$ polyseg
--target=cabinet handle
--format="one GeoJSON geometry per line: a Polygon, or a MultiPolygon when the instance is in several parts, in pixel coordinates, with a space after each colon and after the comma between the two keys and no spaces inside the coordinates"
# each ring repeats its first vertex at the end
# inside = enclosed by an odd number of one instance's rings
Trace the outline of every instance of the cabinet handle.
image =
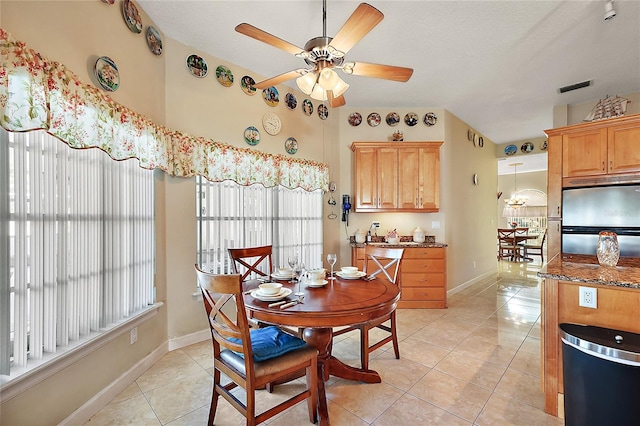
{"type": "Polygon", "coordinates": [[[560,207],[558,204],[557,209],[557,213],[559,217],[560,214],[560,207]]]}
{"type": "Polygon", "coordinates": [[[603,160],[602,165],[602,170],[604,173],[605,169],[605,163],[603,160]]]}
{"type": "Polygon", "coordinates": [[[557,226],[557,232],[560,232],[560,223],[558,223],[557,226]]]}
{"type": "Polygon", "coordinates": [[[609,167],[609,171],[613,171],[613,162],[614,161],[610,160],[609,167]]]}

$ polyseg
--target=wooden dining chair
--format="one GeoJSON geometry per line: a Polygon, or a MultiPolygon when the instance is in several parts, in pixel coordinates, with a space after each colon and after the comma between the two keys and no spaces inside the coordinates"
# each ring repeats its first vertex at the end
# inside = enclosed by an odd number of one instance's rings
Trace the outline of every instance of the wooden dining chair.
{"type": "Polygon", "coordinates": [[[508,258],[512,260],[515,260],[520,257],[520,251],[522,247],[517,244],[516,233],[516,229],[512,228],[498,228],[497,232],[498,246],[498,260],[508,258]]]}
{"type": "MultiPolygon", "coordinates": [[[[360,330],[360,347],[361,365],[363,369],[368,370],[369,358],[370,353],[390,342],[392,342],[396,359],[400,358],[396,325],[396,312],[395,309],[391,313],[375,320],[345,328],[334,332],[334,336],[340,335],[353,330],[360,330]],[[369,331],[376,328],[386,331],[389,335],[371,345],[369,339],[369,331]]],[[[399,275],[399,269],[404,252],[404,249],[380,247],[367,245],[365,249],[365,258],[363,272],[370,276],[374,276],[378,279],[385,279],[394,284],[398,285],[399,275]]]]}
{"type": "Polygon", "coordinates": [[[243,282],[252,274],[259,276],[265,276],[269,277],[273,270],[272,257],[272,245],[265,246],[244,248],[229,248],[227,249],[232,262],[232,269],[233,273],[240,274],[243,282]]]}
{"type": "Polygon", "coordinates": [[[541,263],[544,263],[544,257],[543,248],[546,238],[547,233],[547,229],[545,229],[543,236],[539,244],[535,243],[528,243],[523,246],[524,252],[524,257],[527,258],[531,255],[539,255],[541,258],[541,263]]]}
{"type": "Polygon", "coordinates": [[[250,330],[246,314],[242,290],[242,280],[240,274],[216,275],[202,271],[195,265],[196,272],[212,336],[213,350],[213,391],[208,422],[209,426],[213,425],[219,396],[223,397],[246,418],[246,425],[257,425],[307,398],[309,421],[314,424],[317,419],[318,389],[317,364],[318,351],[300,339],[287,333],[275,326],[250,330]],[[269,383],[296,376],[297,371],[306,371],[306,389],[256,416],[256,390],[264,387],[269,383]],[[246,404],[231,391],[239,386],[246,392],[246,404]],[[221,382],[221,372],[232,381],[224,386],[221,382]]]}

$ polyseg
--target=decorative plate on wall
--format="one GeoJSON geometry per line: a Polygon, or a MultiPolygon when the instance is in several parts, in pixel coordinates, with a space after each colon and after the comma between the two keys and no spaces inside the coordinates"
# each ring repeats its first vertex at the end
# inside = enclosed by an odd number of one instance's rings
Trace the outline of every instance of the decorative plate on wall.
{"type": "Polygon", "coordinates": [[[234,81],[234,77],[232,71],[227,67],[223,65],[219,65],[216,69],[216,78],[219,83],[225,87],[230,87],[234,81]]]}
{"type": "Polygon", "coordinates": [[[305,99],[303,102],[302,108],[304,113],[306,116],[310,116],[313,112],[313,106],[312,102],[308,99],[305,99]]]}
{"type": "Polygon", "coordinates": [[[348,121],[350,125],[355,127],[360,125],[362,121],[362,117],[360,113],[356,112],[352,113],[351,113],[348,118],[348,121]]]}
{"type": "Polygon", "coordinates": [[[292,137],[289,137],[285,142],[285,149],[288,154],[295,154],[298,150],[298,143],[296,139],[292,137]]]}
{"type": "Polygon", "coordinates": [[[510,144],[504,148],[504,151],[507,156],[511,156],[517,153],[518,149],[516,145],[510,144]]]}
{"type": "Polygon", "coordinates": [[[375,127],[379,125],[381,121],[381,117],[378,113],[374,112],[369,114],[367,118],[367,122],[371,127],[375,127]]]}
{"type": "Polygon", "coordinates": [[[146,38],[147,44],[151,52],[156,55],[162,55],[162,40],[160,35],[158,31],[152,26],[148,26],[146,32],[146,38]]]}
{"type": "Polygon", "coordinates": [[[241,88],[244,93],[251,96],[255,95],[256,91],[255,84],[255,80],[251,77],[246,75],[242,77],[241,82],[241,88]]]}
{"type": "Polygon", "coordinates": [[[546,140],[541,144],[540,149],[540,150],[545,151],[548,149],[548,141],[546,140]]]}
{"type": "Polygon", "coordinates": [[[197,55],[193,54],[186,57],[186,65],[189,71],[192,75],[196,77],[203,78],[207,75],[208,71],[208,66],[205,60],[201,57],[197,55]]]}
{"type": "Polygon", "coordinates": [[[246,143],[252,146],[253,146],[257,145],[260,141],[260,134],[259,130],[255,127],[254,126],[250,126],[245,129],[244,134],[244,138],[246,143]]]}
{"type": "Polygon", "coordinates": [[[478,146],[482,148],[484,146],[484,142],[483,137],[479,137],[478,144],[478,146]]]}
{"type": "Polygon", "coordinates": [[[418,115],[412,112],[408,113],[407,113],[404,118],[405,124],[407,124],[409,126],[414,126],[418,123],[419,119],[418,115]]]}
{"type": "Polygon", "coordinates": [[[436,124],[437,120],[437,118],[436,114],[432,112],[427,112],[429,113],[426,113],[423,119],[424,124],[428,126],[432,126],[436,124]]]}
{"type": "Polygon", "coordinates": [[[471,129],[468,129],[467,136],[469,141],[472,142],[473,140],[474,133],[473,132],[471,129]]]}
{"type": "Polygon", "coordinates": [[[400,121],[400,118],[398,114],[394,112],[391,112],[387,114],[386,118],[386,122],[388,125],[393,127],[394,126],[398,125],[400,121]]]}
{"type": "Polygon", "coordinates": [[[263,90],[263,98],[267,105],[274,107],[279,103],[279,95],[278,91],[274,85],[270,87],[263,90]]]}
{"type": "Polygon", "coordinates": [[[104,90],[112,92],[117,90],[120,83],[118,70],[116,65],[109,57],[103,56],[98,58],[94,66],[94,74],[99,84],[104,90]]]}
{"type": "Polygon", "coordinates": [[[288,109],[293,110],[297,107],[297,100],[294,94],[288,92],[285,96],[285,105],[286,105],[288,109]]]}
{"type": "Polygon", "coordinates": [[[478,146],[479,139],[479,135],[478,134],[474,134],[473,137],[473,144],[474,146],[478,146]]]}
{"type": "Polygon", "coordinates": [[[322,120],[326,120],[328,116],[328,109],[326,105],[322,104],[321,103],[318,107],[318,115],[322,120]]]}
{"type": "Polygon", "coordinates": [[[533,151],[534,150],[534,146],[533,143],[529,142],[525,142],[521,147],[521,151],[524,153],[529,153],[533,151]]]}
{"type": "Polygon", "coordinates": [[[122,3],[122,11],[123,17],[127,26],[132,32],[137,33],[142,33],[142,21],[137,8],[134,3],[130,0],[124,0],[122,3]]]}

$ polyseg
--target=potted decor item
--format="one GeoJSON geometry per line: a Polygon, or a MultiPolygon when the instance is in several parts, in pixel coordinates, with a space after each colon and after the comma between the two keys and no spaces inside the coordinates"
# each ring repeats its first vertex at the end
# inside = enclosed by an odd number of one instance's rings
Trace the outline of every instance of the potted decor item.
{"type": "Polygon", "coordinates": [[[386,239],[387,243],[394,244],[398,244],[400,240],[399,236],[395,228],[394,230],[387,233],[386,235],[386,239]]]}

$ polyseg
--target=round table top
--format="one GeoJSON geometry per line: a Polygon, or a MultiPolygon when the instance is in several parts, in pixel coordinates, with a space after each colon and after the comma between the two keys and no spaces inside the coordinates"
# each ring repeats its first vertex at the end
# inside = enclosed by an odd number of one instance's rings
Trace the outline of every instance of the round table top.
{"type": "MultiPolygon", "coordinates": [[[[244,295],[245,307],[252,313],[252,317],[262,321],[282,325],[301,327],[320,327],[324,328],[351,325],[366,322],[383,316],[393,312],[400,297],[399,287],[382,278],[366,281],[360,279],[354,280],[346,280],[338,278],[321,287],[309,287],[304,282],[300,286],[305,295],[302,303],[281,310],[279,306],[268,308],[269,302],[264,302],[254,298],[249,294],[244,295]]],[[[297,285],[285,281],[278,281],[295,292],[299,289],[297,285]]],[[[245,289],[255,288],[258,282],[246,282],[245,289]]],[[[295,301],[297,297],[292,294],[286,299],[295,301]]]]}

